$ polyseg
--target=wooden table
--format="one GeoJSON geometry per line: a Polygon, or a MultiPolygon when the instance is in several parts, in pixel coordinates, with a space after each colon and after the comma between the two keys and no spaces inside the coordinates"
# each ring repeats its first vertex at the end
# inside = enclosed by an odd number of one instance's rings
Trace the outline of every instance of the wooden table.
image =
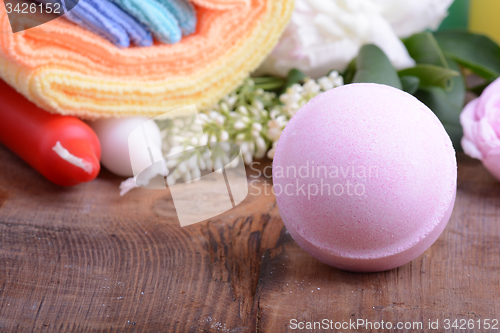
{"type": "MultiPolygon", "coordinates": [[[[0,145],[0,332],[102,332],[279,332],[294,331],[293,321],[319,321],[326,319],[336,322],[364,319],[374,322],[422,322],[426,332],[429,321],[439,320],[439,329],[430,332],[444,332],[444,319],[474,319],[476,328],[446,330],[460,332],[499,332],[495,330],[478,329],[478,320],[500,319],[500,183],[490,176],[478,161],[459,155],[458,197],[452,217],[444,232],[434,245],[416,260],[397,269],[381,273],[359,274],[341,271],[318,262],[297,246],[283,226],[273,195],[251,195],[236,209],[209,221],[182,228],[178,224],[172,200],[168,191],[136,189],[121,198],[117,192],[121,179],[104,170],[96,181],[71,188],[61,188],[51,184],[0,145]]],[[[262,177],[258,188],[270,192],[271,188],[262,177]]],[[[334,330],[330,332],[363,332],[371,330],[334,330]]],[[[393,330],[387,332],[419,332],[423,330],[393,330]]]]}

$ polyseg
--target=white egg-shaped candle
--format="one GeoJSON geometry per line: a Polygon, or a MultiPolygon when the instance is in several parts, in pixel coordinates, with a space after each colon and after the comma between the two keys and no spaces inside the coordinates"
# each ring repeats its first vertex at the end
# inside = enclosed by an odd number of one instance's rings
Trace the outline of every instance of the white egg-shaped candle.
{"type": "Polygon", "coordinates": [[[129,135],[140,126],[144,126],[148,136],[150,147],[156,153],[161,155],[162,141],[160,130],[154,121],[145,117],[126,117],[124,118],[117,118],[101,119],[94,121],[88,123],[96,133],[100,141],[102,152],[101,163],[107,169],[117,175],[127,177],[133,177],[134,175],[130,158],[130,149],[142,150],[134,154],[134,162],[140,165],[144,165],[144,169],[152,164],[147,151],[141,151],[148,148],[141,145],[129,145],[129,135]],[[137,161],[137,156],[141,157],[144,161],[137,161]]]}

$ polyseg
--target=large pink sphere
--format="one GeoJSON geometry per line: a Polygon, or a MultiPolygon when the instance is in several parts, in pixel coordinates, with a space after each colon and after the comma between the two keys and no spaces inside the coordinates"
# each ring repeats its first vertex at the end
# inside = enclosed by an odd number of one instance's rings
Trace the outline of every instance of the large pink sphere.
{"type": "Polygon", "coordinates": [[[450,217],[455,202],[457,171],[455,152],[450,139],[441,123],[431,110],[411,95],[389,86],[363,83],[347,85],[323,93],[308,103],[294,116],[286,127],[278,143],[273,164],[273,182],[280,214],[290,234],[303,249],[322,262],[344,270],[363,272],[383,271],[406,264],[420,255],[434,243],[444,229],[450,217]]]}

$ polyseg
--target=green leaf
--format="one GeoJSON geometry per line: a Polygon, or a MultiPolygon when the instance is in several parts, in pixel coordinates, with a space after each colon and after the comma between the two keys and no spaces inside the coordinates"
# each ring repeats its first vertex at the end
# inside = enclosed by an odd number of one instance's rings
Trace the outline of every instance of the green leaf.
{"type": "Polygon", "coordinates": [[[251,79],[254,81],[254,85],[255,89],[259,88],[268,91],[273,91],[278,89],[282,89],[285,83],[285,81],[283,78],[267,76],[265,77],[255,77],[251,79]]]}
{"type": "Polygon", "coordinates": [[[373,44],[372,44],[362,46],[356,61],[356,66],[357,70],[352,82],[357,83],[364,82],[384,84],[400,89],[402,89],[402,85],[398,75],[388,58],[382,50],[373,44]]]}
{"type": "Polygon", "coordinates": [[[463,109],[451,104],[443,88],[434,87],[427,90],[419,90],[415,95],[418,99],[428,106],[436,115],[440,120],[451,139],[455,150],[461,151],[461,141],[463,133],[459,120],[459,116],[462,110],[463,109]]]}
{"type": "Polygon", "coordinates": [[[348,66],[342,75],[344,80],[344,84],[348,84],[352,83],[357,70],[356,67],[356,58],[354,58],[349,64],[348,66]]]}
{"type": "MultiPolygon", "coordinates": [[[[461,151],[461,140],[463,133],[459,118],[463,108],[465,100],[465,93],[466,91],[465,80],[462,74],[452,78],[452,89],[447,91],[441,87],[430,87],[419,89],[415,95],[418,99],[428,106],[436,115],[442,123],[453,143],[455,150],[461,151]]],[[[458,64],[454,61],[450,59],[447,59],[450,69],[459,70],[458,64]]]]}
{"type": "Polygon", "coordinates": [[[460,75],[456,77],[452,78],[452,89],[446,92],[446,95],[450,102],[461,110],[463,109],[465,101],[466,95],[466,84],[465,78],[460,69],[458,63],[450,59],[447,59],[450,69],[454,70],[460,73],[460,75]]]}
{"type": "Polygon", "coordinates": [[[420,83],[420,79],[418,78],[419,77],[407,75],[409,76],[404,76],[400,77],[400,78],[402,85],[402,89],[406,92],[413,95],[418,90],[420,83]]]}
{"type": "Polygon", "coordinates": [[[291,69],[288,73],[285,85],[284,85],[282,93],[286,93],[287,89],[295,84],[301,83],[305,80],[306,76],[303,72],[297,69],[291,69]]]}
{"type": "Polygon", "coordinates": [[[414,76],[419,78],[421,87],[426,87],[437,86],[441,87],[445,89],[451,89],[451,83],[450,79],[453,77],[459,76],[460,72],[447,68],[435,66],[436,65],[419,64],[414,67],[406,69],[399,72],[399,76],[414,76]]]}
{"type": "Polygon", "coordinates": [[[434,34],[439,45],[447,57],[456,61],[463,66],[468,68],[477,74],[489,80],[493,80],[500,75],[500,48],[497,44],[487,37],[482,35],[474,34],[464,31],[442,31],[434,34]]]}
{"type": "Polygon", "coordinates": [[[444,55],[442,51],[432,33],[428,32],[422,32],[414,35],[405,40],[404,43],[411,57],[419,64],[426,64],[438,66],[448,68],[448,64],[444,55]]]}

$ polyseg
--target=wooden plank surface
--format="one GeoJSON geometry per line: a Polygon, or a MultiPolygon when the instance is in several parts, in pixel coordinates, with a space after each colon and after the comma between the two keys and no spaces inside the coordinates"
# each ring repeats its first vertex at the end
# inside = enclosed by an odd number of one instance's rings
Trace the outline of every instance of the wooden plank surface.
{"type": "MultiPolygon", "coordinates": [[[[0,332],[281,332],[294,331],[290,320],[307,321],[331,320],[335,322],[364,319],[374,322],[423,322],[423,330],[385,330],[396,332],[444,332],[444,319],[474,319],[475,328],[445,330],[460,332],[494,332],[499,330],[478,329],[478,320],[500,319],[500,185],[478,162],[459,154],[458,196],[452,217],[444,232],[434,245],[416,260],[397,269],[381,273],[359,274],[340,271],[318,262],[298,247],[283,226],[268,180],[262,177],[252,183],[250,196],[236,209],[208,221],[182,228],[178,223],[169,191],[135,189],[123,198],[118,195],[119,178],[104,170],[96,181],[71,188],[61,188],[51,184],[0,145],[0,332]],[[439,330],[427,330],[429,320],[439,322],[439,330]]],[[[331,332],[363,332],[372,330],[335,330],[331,332]]]]}

